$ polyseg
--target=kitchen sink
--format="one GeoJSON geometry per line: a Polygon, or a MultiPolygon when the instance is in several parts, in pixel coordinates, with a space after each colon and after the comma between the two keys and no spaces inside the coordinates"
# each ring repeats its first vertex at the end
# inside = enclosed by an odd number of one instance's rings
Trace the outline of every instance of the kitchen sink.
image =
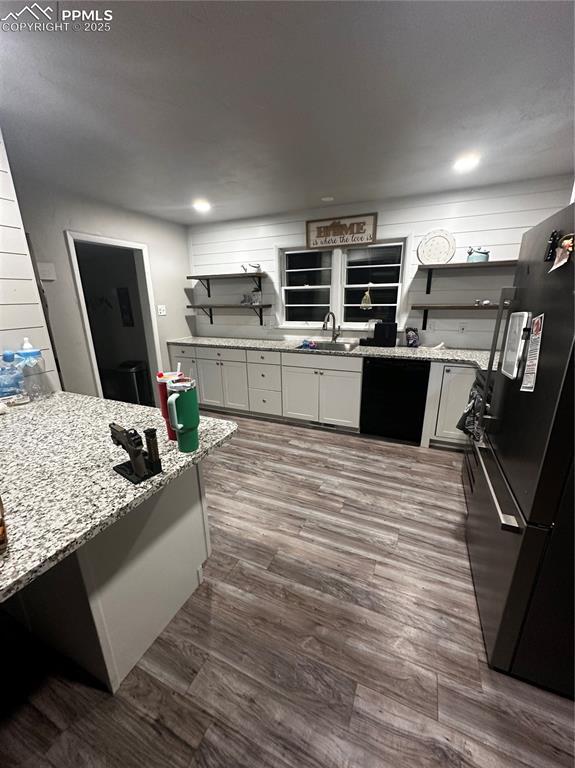
{"type": "MultiPolygon", "coordinates": [[[[331,351],[350,352],[358,346],[358,342],[329,342],[317,342],[314,349],[320,351],[331,351]]],[[[302,349],[302,347],[298,347],[298,349],[302,349]]]]}

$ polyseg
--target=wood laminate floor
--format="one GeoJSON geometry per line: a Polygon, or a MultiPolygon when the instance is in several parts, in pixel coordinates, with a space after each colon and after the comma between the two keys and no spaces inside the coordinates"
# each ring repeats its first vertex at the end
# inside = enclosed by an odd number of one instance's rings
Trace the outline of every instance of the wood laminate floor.
{"type": "Polygon", "coordinates": [[[486,664],[464,539],[464,506],[458,454],[249,419],[239,419],[240,431],[231,443],[211,456],[204,465],[213,547],[202,587],[193,595],[112,698],[5,624],[0,661],[0,767],[38,768],[375,768],[545,768],[573,766],[573,715],[571,702],[491,671],[486,664]]]}

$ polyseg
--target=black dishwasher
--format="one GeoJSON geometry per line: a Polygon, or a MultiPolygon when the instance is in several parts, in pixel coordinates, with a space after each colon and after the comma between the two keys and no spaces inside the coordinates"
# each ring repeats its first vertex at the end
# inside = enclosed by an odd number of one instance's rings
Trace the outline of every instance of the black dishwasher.
{"type": "Polygon", "coordinates": [[[361,433],[379,436],[396,440],[419,444],[421,439],[430,367],[430,363],[426,361],[366,357],[364,361],[362,391],[360,427],[361,433]]]}

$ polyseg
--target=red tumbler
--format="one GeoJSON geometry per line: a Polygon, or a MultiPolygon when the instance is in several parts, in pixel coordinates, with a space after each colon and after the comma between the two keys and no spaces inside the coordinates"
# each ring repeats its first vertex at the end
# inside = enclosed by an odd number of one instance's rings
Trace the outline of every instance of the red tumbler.
{"type": "Polygon", "coordinates": [[[177,441],[177,437],[176,433],[171,426],[169,416],[167,402],[167,382],[183,377],[183,372],[177,371],[172,371],[164,372],[160,371],[156,374],[160,403],[160,409],[166,425],[167,433],[169,440],[177,441]]]}

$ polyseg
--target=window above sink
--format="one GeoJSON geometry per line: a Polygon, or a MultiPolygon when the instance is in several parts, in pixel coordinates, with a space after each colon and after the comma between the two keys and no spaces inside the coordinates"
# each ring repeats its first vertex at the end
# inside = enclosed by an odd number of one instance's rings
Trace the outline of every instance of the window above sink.
{"type": "Polygon", "coordinates": [[[279,251],[281,282],[280,327],[320,329],[324,317],[330,310],[344,330],[368,330],[370,321],[382,320],[394,323],[401,298],[403,270],[404,241],[392,241],[354,248],[326,250],[286,249],[279,251]],[[361,308],[362,297],[369,288],[371,303],[370,309],[361,308]]]}

